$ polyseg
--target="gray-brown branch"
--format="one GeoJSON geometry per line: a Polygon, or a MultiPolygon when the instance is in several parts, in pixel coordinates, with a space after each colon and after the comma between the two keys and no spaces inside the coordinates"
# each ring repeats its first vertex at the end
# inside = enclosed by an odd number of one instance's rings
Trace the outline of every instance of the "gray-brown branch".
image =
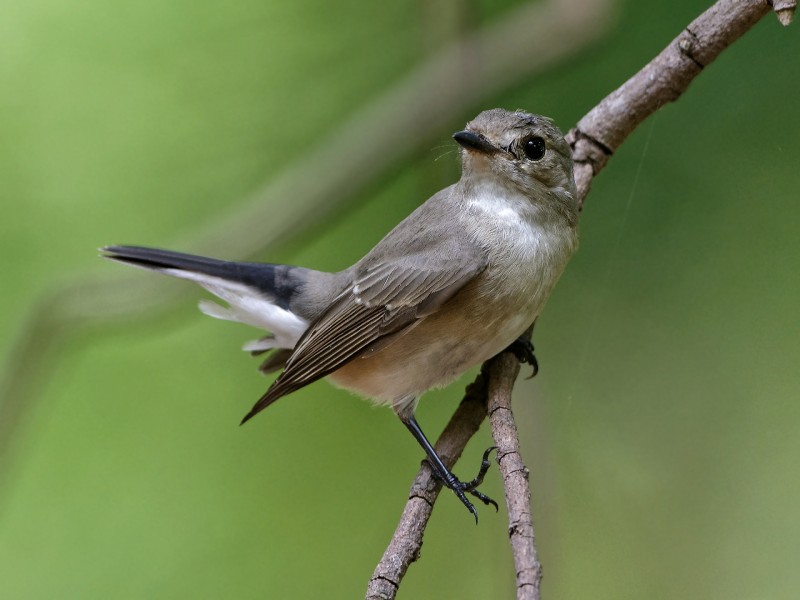
{"type": "MultiPolygon", "coordinates": [[[[751,28],[773,8],[766,0],[719,0],[681,32],[659,55],[583,117],[567,137],[573,149],[580,203],[584,202],[594,177],[604,168],[610,157],[638,125],[664,105],[677,99],[688,87],[692,80],[726,48],[751,28]]],[[[528,472],[519,454],[518,436],[511,409],[511,393],[519,368],[511,354],[504,353],[485,364],[469,395],[482,391],[489,397],[477,403],[473,397],[469,402],[479,405],[487,402],[509,513],[509,532],[517,577],[517,599],[538,600],[540,595],[541,566],[538,559],[531,515],[528,472]]],[[[412,494],[390,545],[374,572],[369,584],[367,599],[394,599],[402,577],[411,563],[418,557],[426,524],[438,491],[427,496],[422,508],[412,486],[412,494]]],[[[484,416],[471,414],[469,427],[458,427],[463,402],[438,441],[437,447],[448,448],[449,456],[459,456],[471,436],[463,433],[477,430],[484,416]]],[[[782,25],[789,25],[796,7],[796,0],[774,0],[774,8],[782,25]]],[[[431,477],[428,468],[423,466],[415,481],[415,485],[431,477]]]]}
{"type": "MultiPolygon", "coordinates": [[[[633,131],[647,118],[667,103],[677,100],[701,71],[718,57],[722,51],[744,34],[772,9],[768,0],[719,0],[684,29],[666,48],[635,75],[610,94],[581,119],[567,137],[573,149],[576,182],[582,204],[589,191],[592,179],[604,168],[610,157],[633,131]]],[[[775,9],[782,24],[789,24],[796,6],[796,0],[775,0],[775,9]]]]}
{"type": "Polygon", "coordinates": [[[488,411],[493,438],[497,447],[497,459],[502,479],[509,520],[508,533],[515,565],[517,598],[538,599],[542,574],[535,539],[531,508],[531,496],[528,471],[519,452],[519,439],[511,405],[511,399],[514,382],[520,370],[519,364],[511,353],[503,353],[490,363],[487,389],[488,411]]]}

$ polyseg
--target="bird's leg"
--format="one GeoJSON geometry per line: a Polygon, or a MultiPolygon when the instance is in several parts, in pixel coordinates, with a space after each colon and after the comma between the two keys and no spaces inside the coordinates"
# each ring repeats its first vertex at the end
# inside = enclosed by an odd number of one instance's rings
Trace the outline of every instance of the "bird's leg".
{"type": "Polygon", "coordinates": [[[482,463],[477,477],[469,482],[461,482],[445,465],[421,429],[412,413],[408,416],[400,415],[402,421],[425,451],[434,474],[447,487],[452,490],[461,501],[474,516],[477,524],[478,514],[474,506],[466,497],[466,492],[477,498],[487,505],[493,505],[497,511],[498,506],[495,501],[476,489],[481,484],[490,465],[488,457],[494,446],[484,452],[482,463]]]}
{"type": "Polygon", "coordinates": [[[537,375],[539,368],[538,362],[534,354],[534,347],[530,339],[525,336],[521,336],[511,343],[506,350],[512,352],[521,363],[532,365],[532,372],[528,379],[530,379],[537,375]]]}

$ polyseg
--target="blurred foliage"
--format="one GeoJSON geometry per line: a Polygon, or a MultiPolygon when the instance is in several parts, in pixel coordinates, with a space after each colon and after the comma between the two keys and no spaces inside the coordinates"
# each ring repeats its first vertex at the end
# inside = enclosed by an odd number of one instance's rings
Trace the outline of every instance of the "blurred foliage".
{"type": "MultiPolygon", "coordinates": [[[[782,29],[770,15],[706,70],[678,103],[665,108],[633,135],[594,184],[582,222],[582,246],[536,329],[541,376],[517,389],[517,410],[534,491],[534,507],[548,598],[794,598],[800,581],[794,564],[800,548],[798,467],[800,246],[795,230],[800,217],[800,119],[792,101],[800,91],[798,26],[782,29]]],[[[395,417],[322,383],[300,391],[242,429],[236,423],[268,384],[237,347],[255,332],[203,318],[188,304],[178,314],[74,342],[52,366],[44,397],[27,419],[0,508],[0,595],[5,598],[358,598],[391,533],[422,453],[395,417]]],[[[93,248],[109,242],[166,245],[235,206],[238,199],[324,138],[327,131],[461,30],[486,22],[513,2],[243,2],[229,3],[32,0],[5,4],[0,30],[0,179],[3,292],[0,296],[0,356],[7,356],[18,327],[38,294],[79,273],[111,273],[120,267],[97,261],[93,248]]],[[[476,108],[521,107],[554,117],[564,129],[652,57],[711,1],[684,0],[667,3],[622,2],[614,34],[589,52],[476,108]]],[[[453,497],[443,496],[434,514],[419,563],[412,567],[400,593],[407,598],[512,598],[513,572],[503,516],[484,511],[478,528],[453,497]]],[[[351,211],[269,259],[335,270],[354,261],[425,197],[459,176],[448,135],[474,114],[454,114],[441,128],[442,143],[399,168],[351,211]]],[[[419,419],[434,436],[455,407],[463,384],[425,397],[419,419]]],[[[483,429],[455,471],[470,475],[490,437],[483,429]]],[[[502,496],[496,473],[484,491],[502,496]]],[[[308,164],[310,176],[325,177],[325,165],[308,164]]],[[[276,216],[291,198],[274,198],[276,216]]]]}

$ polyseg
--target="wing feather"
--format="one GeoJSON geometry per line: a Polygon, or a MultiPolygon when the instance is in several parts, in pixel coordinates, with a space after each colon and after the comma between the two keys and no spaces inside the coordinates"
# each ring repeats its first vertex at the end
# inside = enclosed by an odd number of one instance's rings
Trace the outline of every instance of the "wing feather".
{"type": "Polygon", "coordinates": [[[412,235],[410,243],[404,241],[398,232],[406,222],[389,234],[376,248],[354,267],[354,281],[306,331],[296,345],[284,371],[245,417],[243,423],[281,397],[329,374],[363,353],[381,348],[412,329],[422,319],[436,311],[465,285],[483,271],[488,263],[485,252],[463,236],[455,236],[442,229],[443,219],[437,218],[424,234],[412,235]]]}

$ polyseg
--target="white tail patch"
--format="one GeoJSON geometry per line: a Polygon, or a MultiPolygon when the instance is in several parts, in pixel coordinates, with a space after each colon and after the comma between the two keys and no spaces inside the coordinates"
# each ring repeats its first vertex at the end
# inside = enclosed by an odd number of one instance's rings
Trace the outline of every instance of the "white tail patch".
{"type": "Polygon", "coordinates": [[[204,314],[219,319],[238,322],[269,331],[273,335],[249,342],[242,348],[248,351],[276,348],[293,348],[308,326],[308,322],[295,314],[274,304],[267,296],[248,286],[220,278],[194,272],[177,269],[159,269],[165,273],[180,278],[194,281],[216,296],[228,303],[227,307],[208,300],[201,300],[198,307],[204,314]]]}
{"type": "Polygon", "coordinates": [[[270,334],[267,336],[247,342],[242,346],[242,350],[249,352],[262,352],[279,347],[277,340],[274,335],[270,334]]]}

